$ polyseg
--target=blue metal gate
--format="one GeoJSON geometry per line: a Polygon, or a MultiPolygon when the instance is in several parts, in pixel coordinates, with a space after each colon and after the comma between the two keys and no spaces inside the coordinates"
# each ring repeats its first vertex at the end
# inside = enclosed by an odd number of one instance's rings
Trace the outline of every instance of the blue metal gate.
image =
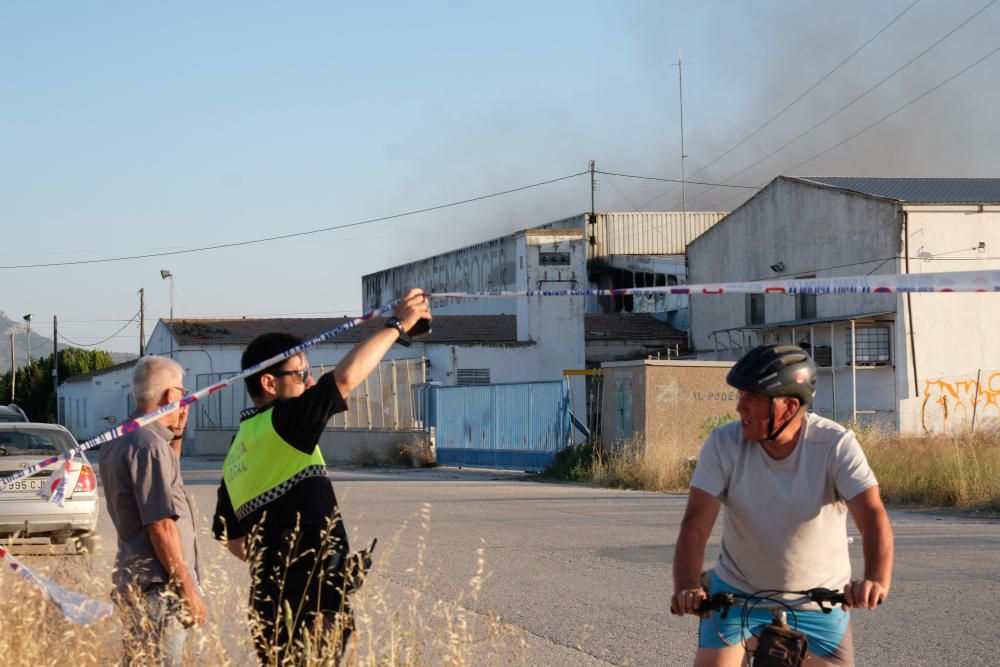
{"type": "Polygon", "coordinates": [[[424,392],[425,427],[435,443],[437,462],[442,465],[463,465],[526,470],[541,470],[551,463],[555,454],[569,443],[571,425],[570,421],[568,385],[563,381],[447,387],[426,385],[420,389],[424,392]]]}

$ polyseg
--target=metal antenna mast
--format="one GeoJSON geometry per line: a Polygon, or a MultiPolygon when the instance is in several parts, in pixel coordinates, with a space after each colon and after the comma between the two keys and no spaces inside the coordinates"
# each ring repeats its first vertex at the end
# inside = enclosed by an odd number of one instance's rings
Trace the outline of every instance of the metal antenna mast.
{"type": "Polygon", "coordinates": [[[686,193],[686,169],[685,160],[687,156],[685,152],[684,135],[684,120],[683,87],[682,60],[681,49],[679,45],[678,50],[678,60],[676,64],[678,68],[680,122],[680,152],[681,174],[682,204],[682,238],[686,255],[686,248],[688,240],[687,228],[686,193]]]}

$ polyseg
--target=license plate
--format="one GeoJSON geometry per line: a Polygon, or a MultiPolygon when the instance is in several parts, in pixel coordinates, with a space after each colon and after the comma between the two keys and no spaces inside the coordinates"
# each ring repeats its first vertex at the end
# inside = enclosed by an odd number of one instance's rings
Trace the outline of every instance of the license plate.
{"type": "Polygon", "coordinates": [[[21,478],[10,483],[3,488],[3,492],[34,491],[42,489],[44,485],[45,480],[32,478],[21,478]]]}

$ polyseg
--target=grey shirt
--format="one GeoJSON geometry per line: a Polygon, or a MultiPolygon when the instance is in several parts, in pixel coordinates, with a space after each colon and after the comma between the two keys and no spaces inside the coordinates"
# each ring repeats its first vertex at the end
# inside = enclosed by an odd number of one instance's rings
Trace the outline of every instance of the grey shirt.
{"type": "Polygon", "coordinates": [[[191,508],[181,477],[179,460],[170,445],[172,432],[158,421],[103,445],[100,452],[99,470],[108,510],[117,532],[117,553],[112,581],[120,590],[133,583],[142,588],[152,583],[168,581],[167,573],[155,554],[146,526],[166,518],[175,519],[179,532],[183,556],[194,580],[198,580],[197,552],[191,508]]]}
{"type": "Polygon", "coordinates": [[[716,570],[722,581],[750,593],[761,589],[795,590],[823,587],[840,590],[851,577],[846,527],[847,501],[878,483],[853,432],[828,419],[808,413],[793,454],[779,461],[770,457],[759,443],[742,440],[739,421],[715,429],[704,444],[690,484],[718,498],[725,508],[721,550],[716,570]]]}

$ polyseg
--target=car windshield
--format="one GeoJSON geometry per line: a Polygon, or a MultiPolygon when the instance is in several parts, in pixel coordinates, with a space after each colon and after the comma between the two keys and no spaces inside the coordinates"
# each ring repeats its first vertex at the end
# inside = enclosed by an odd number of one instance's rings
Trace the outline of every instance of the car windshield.
{"type": "Polygon", "coordinates": [[[75,446],[72,437],[60,430],[44,429],[36,429],[21,427],[16,429],[0,428],[0,456],[20,456],[31,455],[48,456],[64,453],[75,446]]]}

